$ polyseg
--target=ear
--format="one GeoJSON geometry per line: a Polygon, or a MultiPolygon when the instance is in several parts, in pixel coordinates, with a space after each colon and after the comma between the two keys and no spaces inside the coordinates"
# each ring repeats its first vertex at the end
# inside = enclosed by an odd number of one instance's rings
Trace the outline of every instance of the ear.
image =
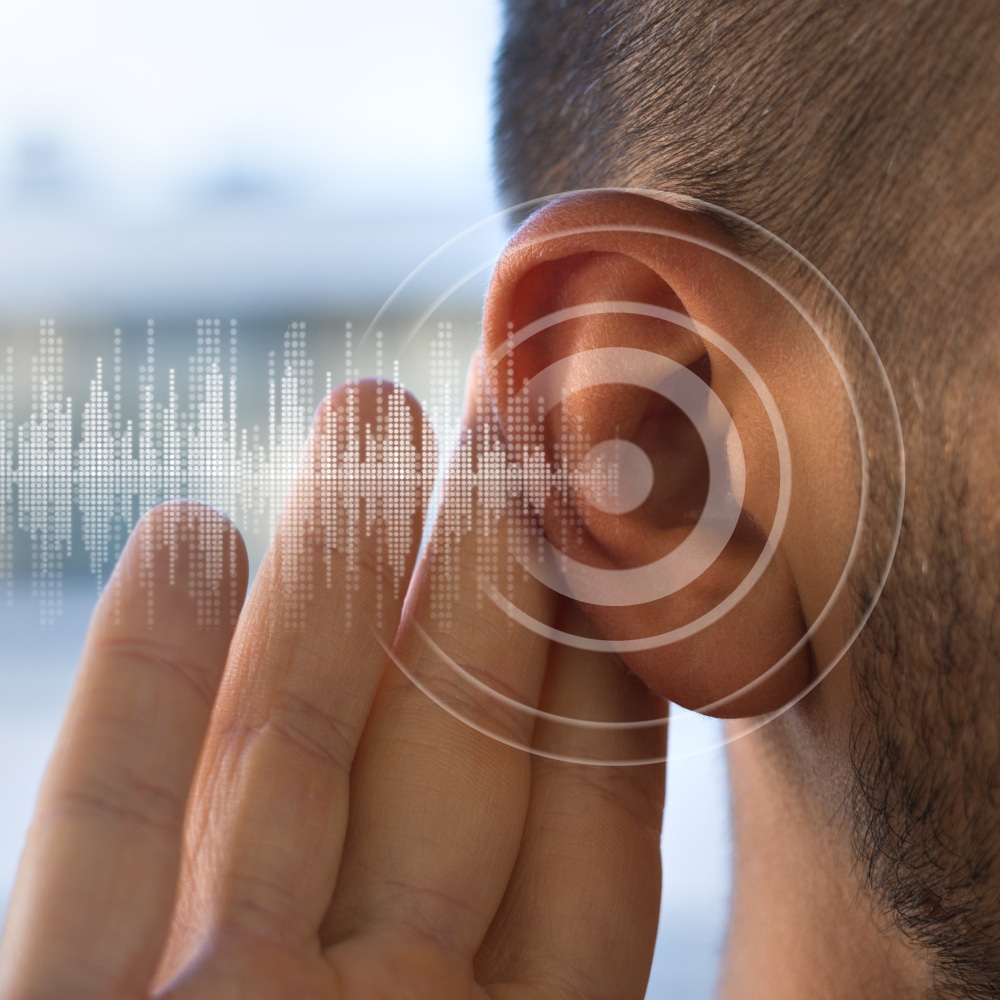
{"type": "Polygon", "coordinates": [[[548,539],[582,570],[567,574],[562,584],[635,673],[660,695],[686,707],[725,717],[758,715],[782,708],[814,678],[814,643],[803,640],[833,589],[856,511],[856,475],[837,460],[836,436],[850,437],[835,368],[802,329],[802,316],[740,261],[732,241],[717,224],[695,211],[636,193],[596,191],[571,195],[547,206],[517,231],[497,265],[487,299],[484,330],[485,379],[510,450],[522,456],[541,431],[550,465],[563,470],[564,495],[538,502],[537,512],[548,539]],[[787,444],[776,429],[767,397],[779,413],[787,444]]]}

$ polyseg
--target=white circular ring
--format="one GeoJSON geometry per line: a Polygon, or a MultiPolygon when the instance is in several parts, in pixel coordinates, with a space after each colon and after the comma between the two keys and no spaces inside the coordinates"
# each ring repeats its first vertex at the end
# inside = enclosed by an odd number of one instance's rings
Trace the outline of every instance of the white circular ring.
{"type": "MultiPolygon", "coordinates": [[[[822,345],[839,375],[853,415],[858,438],[860,465],[860,500],[855,530],[848,556],[832,592],[804,635],[762,676],[749,684],[748,688],[763,682],[808,643],[845,590],[849,575],[860,551],[869,508],[870,456],[865,423],[854,388],[844,364],[833,347],[825,331],[799,301],[762,269],[713,240],[698,238],[687,232],[656,226],[608,224],[581,228],[569,233],[617,232],[622,231],[679,240],[715,253],[737,264],[768,285],[796,311],[822,345]]],[[[818,674],[785,708],[789,707],[812,691],[834,664],[838,662],[860,633],[885,585],[899,539],[902,520],[905,485],[905,463],[901,426],[890,383],[872,342],[857,316],[839,292],[801,253],[761,227],[727,210],[686,197],[681,198],[658,191],[634,189],[616,189],[616,193],[646,196],[690,209],[706,210],[750,227],[779,247],[819,282],[821,287],[832,295],[855,331],[860,333],[862,353],[875,365],[876,387],[884,392],[889,425],[894,434],[895,455],[898,463],[898,496],[891,525],[892,535],[888,548],[879,564],[875,587],[849,635],[818,674]]],[[[455,237],[418,266],[400,285],[381,308],[365,334],[365,339],[393,309],[398,309],[406,300],[402,293],[420,279],[426,279],[433,266],[447,265],[457,249],[464,249],[468,238],[479,235],[499,220],[509,227],[510,219],[518,213],[526,214],[561,197],[551,195],[515,207],[491,217],[455,237]]],[[[485,270],[493,270],[498,256],[492,251],[470,270],[464,262],[461,278],[453,279],[449,270],[445,291],[439,294],[415,323],[407,317],[404,350],[414,341],[430,317],[458,289],[485,270]]],[[[507,609],[513,618],[535,631],[571,646],[590,648],[588,644],[573,642],[570,634],[550,634],[508,601],[491,583],[484,581],[484,585],[496,602],[507,609]]],[[[771,420],[779,452],[779,463],[790,459],[783,425],[774,423],[774,417],[780,418],[770,394],[760,396],[771,420]]],[[[788,500],[786,496],[783,511],[779,484],[779,501],[771,537],[776,545],[787,517],[788,500]]],[[[744,732],[754,732],[784,709],[780,709],[758,721],[744,732]]],[[[641,760],[601,760],[603,764],[643,763],[641,760]]],[[[474,682],[475,678],[454,664],[463,679],[474,682]]],[[[629,727],[632,723],[606,723],[609,728],[629,727]]],[[[626,312],[625,303],[618,303],[618,312],[626,312]]],[[[457,716],[471,725],[476,726],[458,712],[457,716]]],[[[702,619],[693,626],[711,624],[702,619]]],[[[524,340],[532,334],[523,328],[524,340]]],[[[533,752],[547,754],[534,748],[524,746],[533,752]]],[[[615,651],[613,644],[608,644],[605,648],[615,651]]],[[[722,616],[713,613],[712,620],[722,616]]],[[[717,706],[703,706],[708,710],[717,706]]]]}

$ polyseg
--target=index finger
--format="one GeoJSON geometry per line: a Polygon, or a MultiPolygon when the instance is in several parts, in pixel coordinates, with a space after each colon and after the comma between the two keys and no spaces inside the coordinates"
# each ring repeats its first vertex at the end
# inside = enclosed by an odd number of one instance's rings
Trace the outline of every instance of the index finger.
{"type": "Polygon", "coordinates": [[[386,658],[377,636],[395,630],[422,523],[422,491],[411,487],[411,505],[391,523],[410,542],[393,550],[377,528],[364,532],[365,517],[375,520],[377,498],[369,497],[365,511],[356,495],[363,479],[388,475],[392,457],[383,452],[400,444],[395,434],[411,442],[414,453],[432,454],[432,442],[424,448],[422,414],[401,388],[362,383],[334,390],[321,405],[274,539],[257,576],[238,630],[196,788],[198,800],[188,827],[187,867],[179,913],[161,979],[179,972],[203,935],[212,931],[300,945],[313,942],[336,881],[349,803],[349,784],[355,750],[386,658]],[[399,592],[378,568],[394,557],[400,570],[399,592]],[[338,547],[321,526],[339,517],[343,536],[338,547]]]}

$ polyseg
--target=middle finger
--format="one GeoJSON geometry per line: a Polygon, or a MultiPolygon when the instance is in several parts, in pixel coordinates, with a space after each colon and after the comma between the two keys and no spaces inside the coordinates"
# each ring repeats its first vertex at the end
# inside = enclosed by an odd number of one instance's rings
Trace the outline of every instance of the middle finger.
{"type": "MultiPolygon", "coordinates": [[[[531,744],[533,716],[544,676],[547,641],[526,629],[512,628],[509,617],[478,588],[483,562],[501,571],[531,528],[514,499],[487,528],[488,457],[475,420],[475,403],[470,400],[465,447],[455,459],[429,551],[419,566],[392,657],[399,668],[386,673],[358,751],[352,790],[352,808],[342,871],[321,938],[342,969],[362,968],[370,947],[396,949],[412,965],[414,953],[440,961],[453,973],[471,975],[471,961],[497,909],[516,859],[530,792],[530,756],[522,748],[531,744]]],[[[513,567],[506,577],[517,606],[539,619],[548,620],[550,597],[535,580],[513,567]]]]}
{"type": "Polygon", "coordinates": [[[411,541],[392,584],[386,541],[377,528],[368,533],[358,528],[363,515],[358,485],[380,462],[391,466],[391,457],[377,451],[389,428],[407,427],[416,455],[422,452],[420,412],[397,388],[363,384],[334,391],[320,408],[276,533],[241,617],[199,776],[187,837],[187,869],[167,971],[175,971],[206,931],[246,934],[296,946],[313,939],[334,887],[347,818],[349,777],[355,750],[386,658],[377,635],[393,635],[421,532],[420,488],[413,492],[414,510],[397,512],[411,541]],[[334,549],[329,536],[338,516],[343,545],[334,549]]]}

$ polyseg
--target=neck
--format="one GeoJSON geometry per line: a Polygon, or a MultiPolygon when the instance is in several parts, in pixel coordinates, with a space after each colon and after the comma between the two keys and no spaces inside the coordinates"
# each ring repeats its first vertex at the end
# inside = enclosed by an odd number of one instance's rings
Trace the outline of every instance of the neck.
{"type": "MultiPolygon", "coordinates": [[[[718,1000],[799,1000],[806,995],[832,1000],[877,1000],[925,995],[926,975],[923,965],[859,885],[850,846],[849,811],[843,808],[843,795],[825,797],[818,792],[830,779],[804,763],[809,754],[793,757],[779,744],[804,720],[792,718],[733,741],[729,748],[734,844],[734,886],[730,925],[718,1000]]],[[[803,747],[798,738],[789,746],[803,747]]]]}

